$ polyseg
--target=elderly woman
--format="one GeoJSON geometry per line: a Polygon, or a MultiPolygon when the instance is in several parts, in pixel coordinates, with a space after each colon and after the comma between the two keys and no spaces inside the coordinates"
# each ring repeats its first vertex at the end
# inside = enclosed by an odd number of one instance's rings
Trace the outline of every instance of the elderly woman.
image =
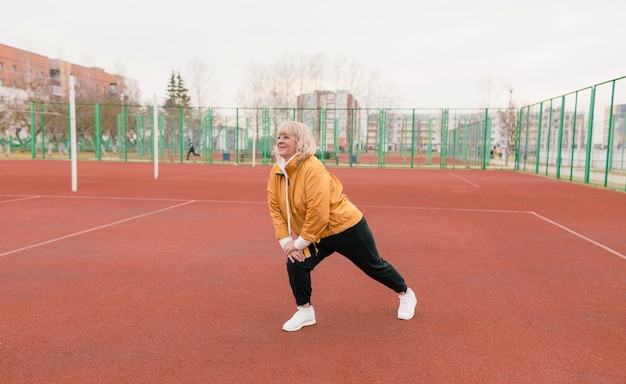
{"type": "Polygon", "coordinates": [[[417,301],[414,293],[406,284],[403,278],[393,266],[379,256],[371,230],[361,211],[343,194],[341,182],[315,157],[316,144],[310,129],[300,122],[288,121],[279,125],[276,147],[276,162],[272,168],[267,186],[269,211],[274,224],[276,237],[285,254],[290,285],[297,305],[297,310],[291,319],[284,323],[283,330],[294,331],[316,323],[314,308],[311,304],[311,271],[323,260],[335,252],[343,255],[369,276],[399,294],[400,303],[397,315],[399,319],[408,320],[413,318],[417,301]]]}

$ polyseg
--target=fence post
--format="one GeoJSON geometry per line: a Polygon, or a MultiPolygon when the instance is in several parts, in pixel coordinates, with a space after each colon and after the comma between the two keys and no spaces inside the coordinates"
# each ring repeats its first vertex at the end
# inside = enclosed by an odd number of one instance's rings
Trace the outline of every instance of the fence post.
{"type": "Polygon", "coordinates": [[[183,106],[179,107],[179,126],[180,158],[180,163],[183,163],[184,159],[185,152],[184,143],[185,145],[184,134],[184,121],[183,106]]]}
{"type": "Polygon", "coordinates": [[[124,157],[124,161],[128,161],[128,141],[127,134],[128,136],[127,129],[128,129],[127,125],[128,121],[127,112],[127,106],[125,103],[123,106],[123,143],[124,157]]]}
{"type": "Polygon", "coordinates": [[[589,115],[587,135],[586,158],[584,176],[584,183],[588,184],[590,180],[589,174],[590,176],[591,160],[592,162],[591,155],[593,145],[592,141],[593,133],[593,127],[594,113],[595,103],[596,85],[594,85],[591,92],[589,115]]]}
{"type": "Polygon", "coordinates": [[[576,90],[575,97],[574,114],[573,119],[572,134],[571,151],[570,170],[569,181],[573,180],[574,160],[575,162],[576,132],[577,114],[578,100],[578,96],[579,92],[576,90]]]}
{"type": "Polygon", "coordinates": [[[490,142],[488,147],[487,143],[488,139],[487,140],[488,132],[488,108],[485,108],[485,114],[483,122],[483,158],[482,165],[481,169],[485,170],[487,165],[488,157],[490,153],[491,149],[491,144],[490,142]]]}
{"type": "Polygon", "coordinates": [[[556,164],[557,169],[556,170],[556,178],[560,180],[561,167],[562,159],[561,161],[562,151],[562,142],[564,125],[565,109],[565,97],[564,94],[561,98],[561,105],[559,130],[558,141],[557,153],[556,164]]]}
{"type": "MultiPolygon", "coordinates": [[[[349,132],[349,139],[347,143],[348,147],[349,159],[349,166],[353,168],[356,158],[354,154],[355,148],[355,131],[356,127],[355,120],[355,109],[351,107],[350,112],[350,123],[349,127],[346,127],[346,131],[349,132]]],[[[358,144],[358,139],[357,142],[358,144]]]]}
{"type": "Polygon", "coordinates": [[[320,158],[321,161],[324,165],[326,162],[326,109],[322,106],[320,109],[320,142],[319,144],[320,158]]]}
{"type": "Polygon", "coordinates": [[[519,170],[520,153],[521,143],[521,134],[522,126],[521,128],[522,121],[522,117],[523,109],[519,109],[517,113],[516,119],[517,123],[516,128],[516,145],[514,159],[514,170],[519,170]]]}
{"type": "Polygon", "coordinates": [[[207,144],[205,152],[208,165],[213,163],[213,124],[213,108],[209,107],[207,111],[207,131],[205,135],[205,140],[207,144]]]}
{"type": "Polygon", "coordinates": [[[101,105],[97,103],[94,107],[94,124],[95,128],[94,137],[94,152],[97,160],[101,160],[101,141],[102,137],[101,128],[101,105]]]}
{"type": "Polygon", "coordinates": [[[41,114],[40,112],[41,118],[41,127],[42,147],[42,158],[45,158],[46,151],[45,134],[45,119],[44,108],[44,104],[42,101],[40,104],[41,110],[41,114]]]}
{"type": "Polygon", "coordinates": [[[607,151],[605,168],[604,183],[605,188],[608,184],[608,175],[610,170],[612,170],[613,161],[612,157],[613,153],[613,148],[614,122],[614,107],[615,85],[615,80],[613,80],[612,85],[611,101],[609,109],[609,119],[607,147],[607,151]]]}
{"type": "Polygon", "coordinates": [[[271,130],[271,123],[269,115],[269,108],[265,107],[263,110],[263,146],[262,144],[263,152],[263,164],[266,165],[270,163],[271,153],[272,149],[271,148],[270,136],[271,130]]]}
{"type": "Polygon", "coordinates": [[[30,145],[31,149],[31,158],[36,158],[36,135],[35,118],[35,114],[34,110],[35,110],[34,102],[30,100],[29,104],[30,114],[30,123],[31,141],[30,145]]]}
{"type": "Polygon", "coordinates": [[[545,175],[549,175],[549,159],[551,147],[551,139],[552,123],[553,103],[553,99],[550,99],[550,106],[548,122],[548,133],[546,139],[546,161],[545,159],[546,166],[545,175]]]}
{"type": "Polygon", "coordinates": [[[378,167],[383,167],[384,165],[385,142],[386,134],[386,112],[384,108],[381,108],[379,115],[379,133],[378,144],[379,142],[378,149],[378,167]]]}
{"type": "Polygon", "coordinates": [[[410,167],[414,169],[415,159],[415,110],[413,107],[412,111],[411,134],[411,141],[410,139],[411,145],[411,160],[410,167]]]}
{"type": "Polygon", "coordinates": [[[235,117],[236,119],[235,123],[234,144],[234,148],[235,164],[239,164],[240,163],[239,152],[239,110],[238,106],[235,110],[235,117]]]}
{"type": "Polygon", "coordinates": [[[543,101],[539,104],[540,106],[539,115],[537,123],[537,138],[535,154],[535,171],[534,169],[535,174],[539,174],[540,152],[541,144],[542,128],[543,106],[543,101]]]}
{"type": "Polygon", "coordinates": [[[441,144],[440,159],[440,168],[445,170],[446,166],[446,159],[448,150],[447,146],[448,138],[448,109],[441,109],[441,131],[440,136],[441,134],[440,140],[441,144]]]}

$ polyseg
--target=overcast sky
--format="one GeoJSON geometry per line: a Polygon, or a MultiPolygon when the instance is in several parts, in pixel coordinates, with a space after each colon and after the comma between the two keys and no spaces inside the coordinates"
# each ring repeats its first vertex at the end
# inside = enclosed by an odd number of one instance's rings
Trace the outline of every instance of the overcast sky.
{"type": "Polygon", "coordinates": [[[492,106],[507,106],[509,96],[508,86],[513,88],[513,102],[519,106],[535,102],[626,75],[626,2],[617,0],[528,0],[524,1],[486,0],[476,3],[464,0],[396,0],[374,1],[320,0],[312,2],[277,0],[232,0],[201,2],[188,0],[146,2],[113,0],[98,2],[71,0],[33,0],[26,2],[12,1],[4,5],[0,25],[0,43],[86,66],[94,66],[138,80],[145,101],[155,95],[162,100],[172,70],[184,72],[189,62],[196,57],[211,68],[220,97],[215,106],[237,107],[233,98],[245,77],[247,68],[253,64],[270,64],[284,55],[313,55],[321,53],[332,59],[340,57],[355,60],[369,70],[378,71],[380,78],[398,89],[401,108],[482,107],[485,96],[479,87],[488,80],[497,85],[497,100],[491,101],[492,106]]]}

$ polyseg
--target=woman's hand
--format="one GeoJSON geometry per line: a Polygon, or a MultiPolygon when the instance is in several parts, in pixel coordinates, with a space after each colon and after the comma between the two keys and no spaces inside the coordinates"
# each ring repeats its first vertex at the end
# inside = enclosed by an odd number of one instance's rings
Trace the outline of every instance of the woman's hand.
{"type": "Polygon", "coordinates": [[[295,240],[294,240],[287,243],[284,248],[286,257],[293,263],[297,262],[295,261],[301,262],[305,260],[305,256],[303,251],[296,248],[295,245],[295,240]]]}

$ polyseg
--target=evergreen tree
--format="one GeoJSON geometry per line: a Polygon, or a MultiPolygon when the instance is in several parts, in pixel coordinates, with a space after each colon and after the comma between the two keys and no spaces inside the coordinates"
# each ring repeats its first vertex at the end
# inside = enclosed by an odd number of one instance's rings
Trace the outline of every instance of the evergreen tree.
{"type": "Polygon", "coordinates": [[[180,74],[172,71],[168,85],[167,89],[167,93],[165,102],[165,106],[171,106],[186,107],[190,106],[191,100],[189,94],[189,90],[185,87],[185,83],[180,74]]]}
{"type": "Polygon", "coordinates": [[[190,104],[190,98],[188,94],[189,90],[185,87],[185,85],[184,81],[179,73],[177,76],[177,80],[176,89],[178,104],[180,106],[188,107],[190,104]]]}
{"type": "Polygon", "coordinates": [[[167,88],[167,93],[165,102],[165,106],[177,106],[178,104],[178,96],[176,78],[174,71],[172,71],[169,82],[167,88]]]}

